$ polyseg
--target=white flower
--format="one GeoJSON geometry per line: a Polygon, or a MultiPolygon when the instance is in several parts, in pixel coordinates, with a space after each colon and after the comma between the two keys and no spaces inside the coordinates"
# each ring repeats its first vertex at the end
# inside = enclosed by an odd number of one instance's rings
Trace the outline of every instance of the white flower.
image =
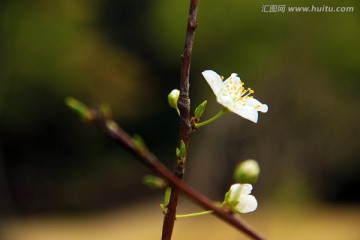
{"type": "Polygon", "coordinates": [[[217,73],[211,70],[207,70],[203,72],[201,72],[217,97],[217,101],[229,110],[247,119],[256,123],[258,118],[258,111],[264,112],[264,113],[268,111],[268,106],[262,103],[250,96],[254,92],[251,88],[245,89],[243,86],[244,84],[237,75],[238,74],[233,73],[229,78],[224,81],[217,73]]]}
{"type": "Polygon", "coordinates": [[[225,202],[227,206],[229,206],[232,211],[242,213],[246,213],[251,212],[256,210],[258,204],[256,198],[252,195],[250,195],[252,189],[252,185],[250,184],[233,184],[230,189],[225,198],[225,202]]]}

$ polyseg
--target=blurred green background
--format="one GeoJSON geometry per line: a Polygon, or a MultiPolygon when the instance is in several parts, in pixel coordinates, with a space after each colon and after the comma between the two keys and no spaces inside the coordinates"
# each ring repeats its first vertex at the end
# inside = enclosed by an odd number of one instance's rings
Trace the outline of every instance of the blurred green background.
{"type": "MultiPolygon", "coordinates": [[[[2,216],[30,216],[34,214],[67,214],[95,212],[112,209],[150,198],[161,196],[160,192],[148,190],[141,182],[144,175],[151,173],[135,159],[101,134],[97,129],[80,121],[74,113],[65,106],[64,99],[69,95],[89,104],[105,102],[111,105],[116,120],[131,134],[140,134],[152,150],[169,168],[173,167],[178,136],[178,119],[175,111],[168,107],[166,95],[179,85],[180,59],[184,44],[188,6],[188,1],[107,0],[19,1],[4,0],[0,4],[0,210],[2,216]]],[[[359,205],[360,199],[360,127],[359,91],[360,87],[360,25],[359,2],[355,0],[338,1],[306,0],[277,1],[253,0],[200,1],[198,14],[199,26],[196,34],[191,72],[191,99],[193,108],[207,98],[208,108],[204,117],[209,118],[220,109],[209,87],[200,74],[203,70],[211,69],[226,77],[236,71],[248,87],[255,89],[255,98],[269,105],[269,113],[259,115],[259,123],[255,124],[229,113],[216,122],[194,133],[191,140],[186,181],[213,199],[220,200],[231,183],[234,166],[240,161],[250,158],[258,160],[261,168],[261,177],[253,192],[265,208],[272,203],[302,206],[310,203],[359,205]],[[295,6],[353,6],[355,11],[350,13],[261,13],[263,4],[295,6]]]]}

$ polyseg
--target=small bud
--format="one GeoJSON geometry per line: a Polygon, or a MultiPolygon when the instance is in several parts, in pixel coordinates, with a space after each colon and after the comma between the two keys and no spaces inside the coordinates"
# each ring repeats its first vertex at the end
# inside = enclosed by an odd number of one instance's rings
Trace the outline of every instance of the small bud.
{"type": "Polygon", "coordinates": [[[178,148],[176,148],[176,156],[180,158],[180,149],[178,148]]]}
{"type": "Polygon", "coordinates": [[[138,151],[142,152],[146,150],[147,150],[147,149],[146,145],[144,141],[140,135],[135,135],[137,134],[133,135],[132,140],[135,145],[135,147],[138,151]]]}
{"type": "Polygon", "coordinates": [[[186,155],[186,146],[183,140],[181,140],[180,143],[180,148],[176,148],[180,150],[178,151],[177,149],[177,156],[180,158],[184,158],[186,155]]]}
{"type": "Polygon", "coordinates": [[[87,106],[76,99],[71,97],[67,97],[65,100],[67,106],[76,112],[84,119],[90,121],[93,119],[93,116],[91,112],[87,106]]]}
{"type": "Polygon", "coordinates": [[[257,182],[260,171],[259,165],[258,164],[255,160],[251,159],[250,159],[240,163],[236,168],[234,175],[235,179],[238,183],[248,183],[253,184],[257,182]]]}
{"type": "Polygon", "coordinates": [[[111,119],[112,117],[112,111],[110,105],[106,103],[102,103],[100,106],[100,110],[102,115],[105,119],[111,119]]]}
{"type": "Polygon", "coordinates": [[[165,191],[164,196],[163,202],[161,205],[160,203],[160,207],[162,208],[164,214],[166,214],[168,205],[170,201],[171,189],[170,187],[167,187],[165,191]]]}
{"type": "Polygon", "coordinates": [[[195,118],[196,118],[200,119],[203,114],[204,111],[207,105],[207,100],[206,100],[200,104],[195,110],[194,114],[195,118]]]}
{"type": "Polygon", "coordinates": [[[171,107],[177,110],[177,111],[180,117],[180,112],[177,105],[178,99],[179,99],[180,91],[176,89],[175,89],[173,90],[172,90],[168,96],[168,100],[170,107],[171,107]]]}
{"type": "Polygon", "coordinates": [[[107,120],[105,123],[106,127],[111,131],[113,132],[117,132],[119,130],[119,126],[118,125],[115,121],[111,120],[107,120]]]}
{"type": "Polygon", "coordinates": [[[162,178],[156,176],[150,175],[148,175],[143,178],[143,183],[147,186],[154,189],[162,189],[166,187],[167,185],[166,181],[162,178]]]}
{"type": "Polygon", "coordinates": [[[233,184],[228,192],[226,193],[224,201],[222,204],[223,208],[229,209],[231,211],[235,213],[246,213],[251,212],[256,210],[258,204],[256,198],[252,195],[250,195],[252,189],[252,185],[250,184],[233,184]]]}

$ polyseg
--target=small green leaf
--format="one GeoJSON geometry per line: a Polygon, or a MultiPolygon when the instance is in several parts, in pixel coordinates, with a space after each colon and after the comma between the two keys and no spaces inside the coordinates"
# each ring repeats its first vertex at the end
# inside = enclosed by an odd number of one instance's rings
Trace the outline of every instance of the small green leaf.
{"type": "Polygon", "coordinates": [[[194,114],[195,118],[201,118],[201,117],[203,114],[207,105],[207,100],[206,100],[203,102],[195,109],[194,114]]]}
{"type": "Polygon", "coordinates": [[[168,207],[163,204],[160,204],[160,206],[164,214],[166,213],[167,208],[168,207]]]}
{"type": "Polygon", "coordinates": [[[176,148],[176,156],[180,158],[180,149],[178,148],[176,148]]]}
{"type": "Polygon", "coordinates": [[[170,187],[167,187],[165,191],[164,196],[163,203],[161,204],[160,205],[164,213],[166,213],[167,207],[170,201],[171,189],[170,187]]]}
{"type": "Polygon", "coordinates": [[[232,200],[227,202],[229,207],[232,209],[235,209],[236,207],[239,203],[239,201],[237,200],[232,200]]]}
{"type": "Polygon", "coordinates": [[[226,192],[224,200],[224,202],[228,202],[229,196],[230,198],[231,190],[227,191],[229,192],[226,192]]]}
{"type": "Polygon", "coordinates": [[[167,182],[162,178],[156,176],[150,175],[148,175],[143,178],[143,183],[147,186],[154,189],[162,189],[166,187],[167,186],[167,182]]]}
{"type": "Polygon", "coordinates": [[[177,157],[181,158],[184,158],[186,155],[186,146],[183,140],[181,140],[180,143],[180,147],[179,156],[177,157]]]}

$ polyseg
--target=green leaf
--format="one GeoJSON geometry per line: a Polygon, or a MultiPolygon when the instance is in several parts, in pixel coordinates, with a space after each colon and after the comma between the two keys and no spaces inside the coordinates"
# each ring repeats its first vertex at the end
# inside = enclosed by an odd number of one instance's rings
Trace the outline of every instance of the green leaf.
{"type": "Polygon", "coordinates": [[[170,187],[167,187],[164,194],[164,198],[162,206],[164,207],[163,209],[167,207],[170,201],[171,189],[170,187]]]}
{"type": "Polygon", "coordinates": [[[181,140],[180,143],[180,147],[179,158],[184,158],[186,155],[186,146],[183,140],[181,140]]]}
{"type": "Polygon", "coordinates": [[[196,119],[197,118],[201,118],[201,117],[203,114],[207,105],[207,100],[206,100],[203,102],[196,108],[194,114],[196,119]]]}

